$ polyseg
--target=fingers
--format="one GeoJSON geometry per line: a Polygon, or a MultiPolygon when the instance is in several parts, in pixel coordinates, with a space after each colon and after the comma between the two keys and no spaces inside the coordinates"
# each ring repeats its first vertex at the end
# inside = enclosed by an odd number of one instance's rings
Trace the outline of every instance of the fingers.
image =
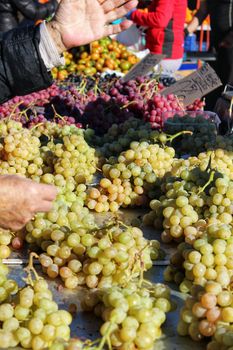
{"type": "Polygon", "coordinates": [[[48,200],[46,201],[51,201],[55,200],[55,199],[57,195],[57,188],[55,186],[49,185],[39,185],[44,187],[42,188],[41,186],[41,191],[43,194],[43,199],[48,200]]]}
{"type": "Polygon", "coordinates": [[[28,213],[21,213],[20,216],[16,217],[14,217],[12,221],[7,221],[4,223],[1,222],[1,227],[7,229],[9,229],[14,232],[21,230],[33,217],[33,215],[28,213]]]}
{"type": "Polygon", "coordinates": [[[22,177],[9,175],[2,177],[0,175],[1,185],[0,187],[2,195],[5,197],[5,201],[1,201],[0,210],[0,227],[10,229],[13,231],[17,231],[24,227],[32,218],[37,212],[48,212],[52,209],[53,201],[56,198],[57,190],[55,186],[43,184],[39,184],[29,179],[26,179],[22,177]]]}
{"type": "Polygon", "coordinates": [[[57,195],[57,189],[55,186],[43,184],[33,183],[31,185],[31,190],[29,193],[31,205],[30,206],[33,215],[32,216],[38,212],[47,212],[51,210],[53,205],[53,201],[54,201],[57,195]]]}
{"type": "Polygon", "coordinates": [[[116,34],[129,28],[133,23],[132,21],[126,20],[120,24],[113,25],[109,25],[105,27],[105,31],[104,35],[107,36],[111,35],[116,34]]]}
{"type": "Polygon", "coordinates": [[[122,5],[127,1],[125,0],[107,0],[103,1],[99,1],[101,4],[102,2],[102,7],[105,13],[107,13],[122,5]]]}
{"type": "Polygon", "coordinates": [[[38,204],[36,210],[36,212],[48,212],[52,210],[53,206],[53,205],[52,201],[44,201],[46,200],[42,201],[39,203],[38,204]]]}
{"type": "Polygon", "coordinates": [[[135,8],[136,7],[135,2],[136,4],[136,0],[134,0],[125,4],[125,5],[115,9],[114,10],[107,13],[106,16],[108,22],[111,22],[115,20],[116,19],[124,17],[131,9],[132,11],[132,5],[134,5],[133,8],[135,8]]]}
{"type": "Polygon", "coordinates": [[[57,188],[55,186],[51,185],[41,184],[33,183],[33,186],[37,186],[35,188],[38,195],[41,199],[48,201],[52,201],[56,198],[57,194],[57,188]]]}
{"type": "Polygon", "coordinates": [[[125,9],[125,13],[126,13],[132,9],[137,6],[138,1],[136,0],[132,0],[128,1],[124,0],[107,0],[103,2],[102,3],[102,7],[105,13],[107,13],[117,9],[121,7],[125,9]]]}
{"type": "Polygon", "coordinates": [[[14,232],[16,232],[22,229],[25,225],[26,224],[15,223],[11,223],[7,225],[1,225],[1,227],[5,229],[9,229],[14,232]]]}

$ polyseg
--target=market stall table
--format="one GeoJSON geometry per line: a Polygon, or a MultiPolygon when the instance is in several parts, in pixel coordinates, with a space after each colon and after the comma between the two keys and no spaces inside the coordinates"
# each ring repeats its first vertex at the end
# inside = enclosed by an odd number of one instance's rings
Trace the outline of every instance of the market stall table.
{"type": "MultiPolygon", "coordinates": [[[[77,311],[73,317],[73,321],[71,327],[71,335],[83,339],[89,339],[93,340],[100,337],[99,331],[102,321],[96,317],[93,313],[83,312],[81,306],[81,301],[85,294],[86,289],[81,287],[74,291],[63,288],[59,280],[49,280],[47,276],[43,275],[39,264],[36,264],[36,268],[45,279],[49,282],[49,286],[54,296],[54,300],[58,303],[59,307],[68,310],[70,306],[76,305],[77,311]]],[[[167,314],[167,320],[163,327],[163,337],[155,343],[154,349],[159,350],[188,350],[192,347],[199,350],[203,350],[207,347],[205,342],[195,343],[188,337],[182,337],[177,334],[176,329],[178,323],[180,310],[182,308],[186,295],[179,292],[174,284],[170,284],[172,299],[177,306],[176,310],[167,314]]],[[[4,261],[9,267],[10,271],[9,278],[15,279],[20,286],[24,286],[23,279],[25,276],[24,268],[27,262],[25,258],[26,254],[22,253],[13,253],[11,258],[4,261]]],[[[145,274],[145,278],[155,283],[163,283],[163,274],[164,270],[169,263],[169,258],[175,250],[175,245],[172,247],[161,244],[162,249],[167,253],[164,261],[156,261],[154,266],[145,274]]],[[[124,221],[124,223],[129,224],[137,218],[143,215],[145,210],[120,210],[119,215],[120,219],[124,221]]],[[[159,239],[160,235],[155,232],[153,228],[143,227],[144,236],[150,239],[159,239]]],[[[100,224],[109,219],[113,214],[96,214],[96,219],[100,224]]],[[[19,347],[14,349],[20,349],[19,347]]]]}

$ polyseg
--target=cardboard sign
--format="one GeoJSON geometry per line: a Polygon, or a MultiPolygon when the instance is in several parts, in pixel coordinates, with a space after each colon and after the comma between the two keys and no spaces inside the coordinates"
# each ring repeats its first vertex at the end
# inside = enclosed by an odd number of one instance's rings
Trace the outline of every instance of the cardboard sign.
{"type": "Polygon", "coordinates": [[[160,93],[163,95],[174,94],[180,99],[185,106],[193,103],[197,99],[199,99],[222,85],[220,80],[215,71],[211,68],[209,64],[205,64],[199,69],[195,72],[184,78],[178,81],[171,86],[165,89],[160,93]]]}
{"type": "Polygon", "coordinates": [[[166,55],[158,55],[149,53],[148,55],[147,55],[139,62],[134,66],[132,68],[125,76],[123,79],[123,82],[127,82],[141,76],[144,76],[152,70],[165,56],[166,55]]]}

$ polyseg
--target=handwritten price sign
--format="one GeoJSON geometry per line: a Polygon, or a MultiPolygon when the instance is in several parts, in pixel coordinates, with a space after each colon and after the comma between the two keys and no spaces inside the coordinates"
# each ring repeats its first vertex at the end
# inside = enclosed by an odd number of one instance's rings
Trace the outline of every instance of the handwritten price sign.
{"type": "Polygon", "coordinates": [[[197,99],[201,98],[222,85],[221,81],[214,70],[210,66],[209,64],[205,64],[199,69],[195,72],[184,78],[180,80],[173,85],[165,89],[160,93],[163,95],[174,94],[180,99],[185,106],[193,103],[197,99]]]}
{"type": "Polygon", "coordinates": [[[147,55],[128,72],[123,79],[123,82],[127,82],[130,80],[132,80],[138,77],[144,76],[152,70],[155,66],[159,64],[161,60],[166,56],[164,55],[158,55],[149,53],[148,55],[147,55]]]}

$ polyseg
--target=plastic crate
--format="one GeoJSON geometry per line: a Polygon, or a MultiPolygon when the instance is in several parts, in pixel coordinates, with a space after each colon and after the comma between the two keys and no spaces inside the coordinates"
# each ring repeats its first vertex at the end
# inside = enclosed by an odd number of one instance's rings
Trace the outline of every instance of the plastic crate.
{"type": "Polygon", "coordinates": [[[195,34],[191,34],[193,35],[189,35],[185,38],[184,47],[185,51],[196,51],[197,49],[197,38],[195,34]]]}
{"type": "Polygon", "coordinates": [[[164,130],[168,133],[178,132],[185,130],[198,131],[202,127],[206,127],[210,123],[213,125],[212,130],[216,135],[219,128],[221,121],[216,113],[211,112],[207,111],[192,111],[188,112],[184,111],[178,112],[167,112],[162,116],[163,120],[164,130]]]}
{"type": "MultiPolygon", "coordinates": [[[[194,34],[190,35],[188,35],[185,39],[184,46],[184,50],[187,52],[198,52],[200,49],[200,45],[198,41],[197,40],[197,36],[194,34]]],[[[203,42],[202,45],[201,52],[207,52],[207,42],[203,42]]]]}

